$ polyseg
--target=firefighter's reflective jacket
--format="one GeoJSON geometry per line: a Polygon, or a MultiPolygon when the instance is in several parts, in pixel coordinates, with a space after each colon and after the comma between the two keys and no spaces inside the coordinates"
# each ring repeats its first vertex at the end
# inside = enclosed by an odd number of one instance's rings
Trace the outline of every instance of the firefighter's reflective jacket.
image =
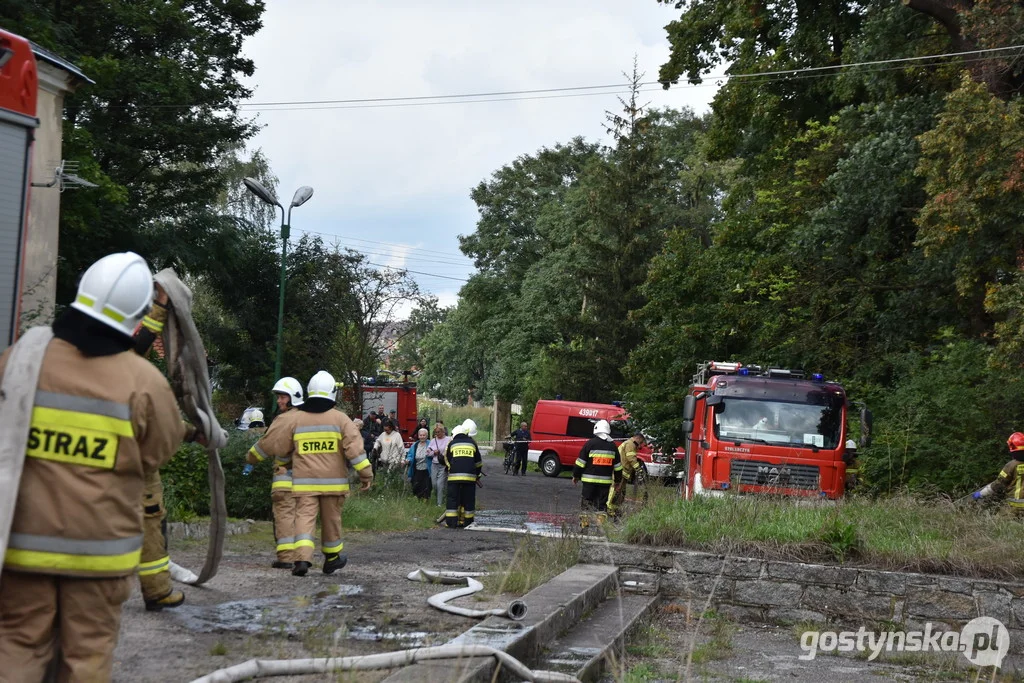
{"type": "Polygon", "coordinates": [[[448,472],[448,482],[477,482],[482,471],[482,461],[479,449],[472,438],[464,434],[459,434],[452,438],[444,454],[445,468],[448,472]]]}
{"type": "Polygon", "coordinates": [[[609,485],[622,480],[622,466],[617,448],[614,442],[595,436],[588,440],[581,450],[573,468],[573,479],[592,484],[609,485]]]}
{"type": "Polygon", "coordinates": [[[1006,500],[1010,507],[1016,510],[1024,511],[1024,461],[1012,459],[1001,470],[996,481],[991,484],[992,491],[997,494],[1006,493],[1006,500]]]}
{"type": "MultiPolygon", "coordinates": [[[[331,408],[323,412],[309,412],[302,410],[291,410],[277,417],[266,433],[252,448],[249,454],[257,460],[273,457],[277,467],[291,466],[291,490],[294,496],[317,495],[344,495],[350,490],[349,466],[358,472],[361,480],[373,479],[372,469],[364,451],[362,437],[355,425],[345,414],[331,408]]],[[[279,483],[275,474],[275,486],[279,483]]]]}
{"type": "MultiPolygon", "coordinates": [[[[99,356],[86,356],[66,340],[55,338],[46,349],[34,403],[25,459],[4,567],[28,572],[86,577],[121,576],[132,574],[138,567],[142,545],[142,505],[144,478],[170,460],[181,441],[184,430],[176,400],[166,379],[154,366],[131,350],[99,356]]],[[[0,376],[4,370],[10,349],[0,357],[0,376]]]]}

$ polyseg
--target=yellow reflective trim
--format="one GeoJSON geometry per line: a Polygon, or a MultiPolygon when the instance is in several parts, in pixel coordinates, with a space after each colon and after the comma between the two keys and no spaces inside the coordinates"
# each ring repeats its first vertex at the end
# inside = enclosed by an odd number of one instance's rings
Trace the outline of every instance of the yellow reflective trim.
{"type": "Polygon", "coordinates": [[[119,436],[106,432],[65,426],[59,427],[44,423],[40,424],[34,422],[30,428],[26,448],[26,455],[38,459],[68,464],[94,467],[102,469],[113,469],[115,465],[119,446],[119,436]]]}
{"type": "Polygon", "coordinates": [[[292,490],[293,488],[292,482],[290,479],[288,480],[274,481],[272,484],[272,490],[285,490],[283,489],[292,490]]]}
{"type": "Polygon", "coordinates": [[[338,541],[333,543],[327,544],[323,544],[321,550],[326,554],[333,554],[340,553],[343,549],[344,545],[342,541],[338,541]]]}
{"type": "Polygon", "coordinates": [[[449,474],[448,479],[449,482],[460,482],[464,481],[471,482],[477,482],[477,475],[473,474],[449,474]]]}
{"type": "Polygon", "coordinates": [[[613,479],[612,477],[603,477],[583,475],[580,480],[585,483],[604,484],[611,484],[613,479]]]}
{"type": "Polygon", "coordinates": [[[278,544],[276,547],[275,552],[280,552],[289,550],[293,550],[297,547],[297,543],[290,543],[278,544]]]}
{"type": "Polygon", "coordinates": [[[128,572],[137,569],[141,556],[141,549],[118,555],[105,556],[99,555],[77,555],[7,548],[3,564],[10,568],[63,570],[89,572],[128,572]]]}
{"type": "Polygon", "coordinates": [[[298,455],[305,455],[335,453],[339,451],[340,435],[336,432],[303,432],[294,434],[293,439],[296,444],[296,450],[298,455]]]}
{"type": "Polygon", "coordinates": [[[314,541],[310,540],[303,539],[295,542],[293,549],[297,549],[303,547],[315,548],[315,544],[314,541]]]}
{"type": "Polygon", "coordinates": [[[142,326],[149,330],[155,334],[158,334],[162,332],[164,327],[164,323],[156,320],[147,315],[142,319],[142,326]]]}
{"type": "Polygon", "coordinates": [[[134,430],[129,420],[91,413],[80,412],[48,407],[34,406],[32,413],[32,423],[43,422],[59,427],[77,427],[99,431],[103,431],[130,438],[134,438],[134,430]]]}
{"type": "Polygon", "coordinates": [[[169,571],[170,557],[167,556],[155,561],[140,563],[138,572],[140,576],[154,575],[162,572],[169,571]]]}
{"type": "Polygon", "coordinates": [[[353,466],[356,471],[360,471],[370,466],[370,460],[366,459],[360,462],[353,465],[353,466]]]}
{"type": "Polygon", "coordinates": [[[108,306],[104,306],[101,312],[104,316],[108,317],[118,322],[124,322],[126,316],[123,315],[108,306]]]}
{"type": "Polygon", "coordinates": [[[261,462],[265,459],[256,448],[255,445],[249,449],[249,454],[253,455],[257,460],[261,462]]]}
{"type": "Polygon", "coordinates": [[[292,486],[293,492],[343,492],[351,490],[349,484],[337,484],[333,485],[327,484],[296,484],[292,486]]]}
{"type": "Polygon", "coordinates": [[[96,301],[94,299],[83,294],[78,294],[76,298],[76,302],[81,303],[89,307],[92,307],[96,301]]]}

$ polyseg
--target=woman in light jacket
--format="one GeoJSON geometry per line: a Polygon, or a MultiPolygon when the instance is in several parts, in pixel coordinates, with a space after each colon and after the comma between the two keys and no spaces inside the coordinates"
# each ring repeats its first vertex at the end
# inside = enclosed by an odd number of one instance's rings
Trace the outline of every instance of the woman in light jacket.
{"type": "Polygon", "coordinates": [[[376,460],[382,470],[399,471],[404,461],[405,447],[401,434],[395,429],[395,425],[389,420],[383,420],[383,433],[378,437],[372,451],[377,454],[376,460]]]}
{"type": "Polygon", "coordinates": [[[451,439],[446,433],[443,423],[439,422],[434,427],[434,435],[428,445],[428,452],[431,457],[432,465],[431,476],[434,489],[437,493],[437,506],[444,506],[446,502],[445,495],[446,495],[447,473],[444,464],[444,454],[451,439]]]}
{"type": "Polygon", "coordinates": [[[422,427],[418,432],[418,440],[412,443],[407,452],[406,459],[408,464],[407,471],[407,479],[411,482],[414,495],[422,500],[430,499],[431,487],[432,457],[428,450],[428,430],[422,427]]]}

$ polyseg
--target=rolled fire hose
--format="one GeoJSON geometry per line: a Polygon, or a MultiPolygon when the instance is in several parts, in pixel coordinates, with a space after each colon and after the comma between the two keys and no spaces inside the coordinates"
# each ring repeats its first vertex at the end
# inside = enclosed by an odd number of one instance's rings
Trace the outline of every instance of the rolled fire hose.
{"type": "Polygon", "coordinates": [[[449,601],[476,593],[483,589],[483,585],[473,577],[485,576],[485,573],[462,572],[441,572],[432,570],[418,569],[407,576],[409,580],[431,583],[436,583],[452,585],[464,585],[465,587],[444,592],[431,596],[428,600],[428,604],[440,610],[463,616],[478,618],[489,616],[501,616],[517,621],[523,619],[527,612],[527,606],[522,600],[514,600],[505,608],[498,608],[486,610],[470,609],[447,604],[449,601]]]}
{"type": "Polygon", "coordinates": [[[258,677],[328,673],[343,671],[384,669],[398,668],[423,661],[458,659],[477,657],[493,657],[517,679],[537,683],[580,683],[579,678],[563,673],[531,670],[521,662],[507,653],[488,646],[476,645],[454,646],[453,645],[410,649],[386,653],[338,658],[317,658],[294,660],[252,660],[216,671],[200,678],[195,679],[190,683],[232,683],[258,677]]]}
{"type": "Polygon", "coordinates": [[[163,334],[168,377],[181,409],[207,442],[208,470],[211,516],[208,548],[204,566],[198,575],[172,562],[170,568],[172,578],[182,583],[198,585],[206,582],[216,574],[223,549],[227,516],[224,488],[224,476],[218,450],[227,444],[227,434],[217,421],[212,405],[212,388],[208,372],[206,352],[191,315],[192,293],[180,280],[172,269],[166,268],[155,275],[154,279],[166,291],[171,303],[163,334]]]}
{"type": "Polygon", "coordinates": [[[0,380],[0,566],[6,553],[24,462],[25,452],[42,362],[47,347],[52,338],[52,328],[41,326],[28,330],[14,346],[9,355],[3,376],[0,380]]]}

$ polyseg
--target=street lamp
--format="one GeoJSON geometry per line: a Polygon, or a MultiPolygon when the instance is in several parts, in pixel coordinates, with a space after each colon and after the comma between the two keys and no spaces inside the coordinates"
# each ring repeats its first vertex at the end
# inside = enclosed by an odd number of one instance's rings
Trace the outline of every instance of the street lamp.
{"type": "Polygon", "coordinates": [[[243,181],[248,190],[264,202],[282,209],[282,222],[280,232],[282,243],[282,248],[279,293],[279,302],[276,357],[274,377],[275,381],[281,377],[283,358],[283,322],[285,295],[287,246],[290,232],[290,214],[292,208],[300,206],[310,199],[313,193],[313,188],[304,185],[296,190],[287,212],[273,193],[256,179],[247,176],[243,181]]]}

